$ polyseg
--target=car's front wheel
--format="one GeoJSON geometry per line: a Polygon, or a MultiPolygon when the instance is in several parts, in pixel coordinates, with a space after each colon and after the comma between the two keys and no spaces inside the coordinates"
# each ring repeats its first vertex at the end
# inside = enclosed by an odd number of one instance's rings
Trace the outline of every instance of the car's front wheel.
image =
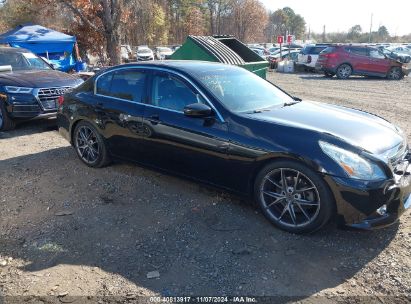
{"type": "Polygon", "coordinates": [[[12,120],[7,113],[4,101],[0,100],[0,131],[5,131],[14,129],[16,125],[15,121],[12,120]]]}
{"type": "Polygon", "coordinates": [[[387,78],[391,80],[398,80],[402,79],[404,75],[401,68],[399,67],[395,67],[391,68],[387,75],[387,78]]]}
{"type": "Polygon", "coordinates": [[[347,79],[351,76],[353,71],[351,66],[348,64],[343,64],[339,66],[336,71],[337,78],[342,79],[347,79]]]}
{"type": "Polygon", "coordinates": [[[75,128],[73,137],[75,149],[80,159],[87,165],[91,167],[102,167],[108,164],[110,160],[107,149],[106,144],[103,138],[98,132],[96,128],[91,124],[84,121],[80,121],[75,128]]]}
{"type": "Polygon", "coordinates": [[[280,161],[271,163],[266,166],[261,170],[256,179],[254,188],[255,200],[268,220],[281,229],[294,233],[309,233],[318,230],[328,222],[334,213],[334,201],[329,189],[323,180],[311,169],[297,162],[291,161],[280,161]]]}

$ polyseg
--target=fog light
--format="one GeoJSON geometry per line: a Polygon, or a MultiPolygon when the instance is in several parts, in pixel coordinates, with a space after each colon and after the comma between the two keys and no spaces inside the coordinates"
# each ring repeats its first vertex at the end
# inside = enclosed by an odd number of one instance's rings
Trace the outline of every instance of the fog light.
{"type": "Polygon", "coordinates": [[[375,211],[380,215],[382,215],[386,214],[387,210],[387,206],[385,205],[382,206],[375,211]]]}

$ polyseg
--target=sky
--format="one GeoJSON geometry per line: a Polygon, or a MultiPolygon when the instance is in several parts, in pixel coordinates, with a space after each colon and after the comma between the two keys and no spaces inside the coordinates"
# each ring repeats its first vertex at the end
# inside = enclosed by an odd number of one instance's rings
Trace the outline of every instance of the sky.
{"type": "Polygon", "coordinates": [[[322,33],[324,24],[327,32],[342,31],[347,31],[356,24],[360,24],[364,32],[370,32],[371,14],[373,14],[373,31],[376,31],[380,25],[385,25],[391,35],[403,35],[411,33],[411,0],[393,0],[389,1],[373,0],[283,0],[261,0],[268,10],[274,11],[287,6],[292,8],[298,14],[304,17],[308,27],[313,31],[317,33],[322,33]]]}

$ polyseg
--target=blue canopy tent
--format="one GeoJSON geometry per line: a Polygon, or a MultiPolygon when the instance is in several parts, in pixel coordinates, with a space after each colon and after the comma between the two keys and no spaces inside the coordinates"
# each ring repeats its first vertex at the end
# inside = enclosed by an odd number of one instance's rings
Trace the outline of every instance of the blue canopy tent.
{"type": "Polygon", "coordinates": [[[76,42],[76,38],[39,25],[27,24],[17,26],[16,28],[0,35],[0,44],[8,44],[13,47],[18,47],[27,49],[40,56],[46,58],[58,69],[66,72],[73,69],[77,69],[78,65],[75,58],[73,51],[76,42]]]}

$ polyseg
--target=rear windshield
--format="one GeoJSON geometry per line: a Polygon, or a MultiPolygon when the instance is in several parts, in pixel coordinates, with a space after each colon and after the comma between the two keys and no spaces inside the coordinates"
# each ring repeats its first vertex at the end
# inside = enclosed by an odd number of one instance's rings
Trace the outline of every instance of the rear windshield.
{"type": "Polygon", "coordinates": [[[311,55],[316,55],[318,54],[326,48],[326,46],[308,46],[310,47],[305,47],[302,49],[302,53],[306,55],[310,54],[311,55]]]}

